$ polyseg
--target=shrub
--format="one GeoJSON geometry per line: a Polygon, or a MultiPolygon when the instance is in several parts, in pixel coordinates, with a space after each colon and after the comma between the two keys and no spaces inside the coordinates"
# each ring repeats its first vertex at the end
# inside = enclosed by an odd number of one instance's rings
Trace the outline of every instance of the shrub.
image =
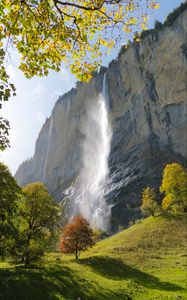
{"type": "Polygon", "coordinates": [[[129,227],[133,226],[134,225],[134,221],[131,220],[129,223],[129,227]]]}

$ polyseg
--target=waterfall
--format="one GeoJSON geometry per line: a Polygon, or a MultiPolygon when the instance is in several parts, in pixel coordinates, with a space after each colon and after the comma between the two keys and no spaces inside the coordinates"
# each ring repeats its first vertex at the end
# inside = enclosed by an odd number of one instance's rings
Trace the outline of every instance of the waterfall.
{"type": "Polygon", "coordinates": [[[49,128],[48,135],[47,146],[45,158],[43,168],[43,174],[42,178],[44,182],[46,177],[46,176],[47,160],[48,162],[49,151],[51,142],[51,138],[53,125],[53,116],[51,116],[49,128]]]}
{"type": "Polygon", "coordinates": [[[108,159],[110,151],[111,133],[111,129],[108,117],[108,90],[107,88],[106,73],[103,80],[103,91],[95,101],[87,108],[86,117],[82,125],[82,133],[84,136],[84,141],[82,149],[82,167],[75,186],[74,201],[76,210],[74,214],[78,212],[84,216],[90,222],[91,226],[105,230],[108,228],[110,220],[110,209],[105,200],[104,194],[109,172],[108,165],[108,159]]]}

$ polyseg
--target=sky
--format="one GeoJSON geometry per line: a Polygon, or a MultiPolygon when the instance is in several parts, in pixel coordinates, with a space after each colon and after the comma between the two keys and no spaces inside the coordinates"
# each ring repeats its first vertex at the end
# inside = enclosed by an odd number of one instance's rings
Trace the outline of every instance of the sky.
{"type": "MultiPolygon", "coordinates": [[[[14,55],[13,55],[7,67],[11,82],[15,83],[17,96],[12,98],[8,102],[4,103],[1,111],[1,115],[9,120],[11,126],[10,135],[10,141],[11,147],[8,149],[0,153],[0,161],[4,162],[10,169],[14,175],[19,165],[25,160],[33,156],[34,152],[35,143],[41,128],[47,117],[49,117],[56,101],[57,101],[58,97],[71,89],[76,84],[76,79],[64,65],[59,73],[52,72],[46,77],[41,78],[37,77],[30,79],[26,79],[21,71],[17,68],[18,64],[18,58],[14,55]]],[[[165,21],[166,16],[184,1],[178,0],[160,0],[160,9],[154,11],[149,23],[149,27],[152,28],[156,19],[161,22],[165,21]]],[[[103,59],[103,65],[107,65],[110,61],[116,57],[119,51],[119,48],[115,48],[108,56],[103,59]]]]}

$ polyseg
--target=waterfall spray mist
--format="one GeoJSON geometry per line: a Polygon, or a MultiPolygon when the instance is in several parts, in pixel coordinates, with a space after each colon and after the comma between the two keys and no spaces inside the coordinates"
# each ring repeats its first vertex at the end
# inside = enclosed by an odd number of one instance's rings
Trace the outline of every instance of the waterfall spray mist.
{"type": "Polygon", "coordinates": [[[103,81],[103,91],[95,101],[88,107],[86,117],[82,125],[82,132],[84,136],[84,141],[82,149],[82,167],[76,182],[74,197],[75,206],[79,213],[81,213],[90,223],[94,227],[105,230],[108,228],[110,220],[110,208],[107,204],[104,197],[105,187],[107,183],[109,171],[108,166],[108,159],[110,151],[111,133],[111,129],[108,117],[108,101],[106,81],[106,74],[103,81]]]}

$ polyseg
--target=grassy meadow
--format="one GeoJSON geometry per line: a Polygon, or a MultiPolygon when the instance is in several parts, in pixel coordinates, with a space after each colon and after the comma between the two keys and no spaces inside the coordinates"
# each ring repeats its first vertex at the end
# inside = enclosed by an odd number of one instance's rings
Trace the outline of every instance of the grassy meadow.
{"type": "Polygon", "coordinates": [[[178,219],[171,217],[151,217],[111,237],[99,242],[91,249],[81,254],[80,259],[77,263],[72,255],[48,254],[39,262],[35,264],[30,268],[26,268],[22,265],[14,262],[0,262],[0,300],[75,300],[79,299],[84,300],[102,300],[106,299],[111,300],[181,300],[187,299],[186,281],[186,260],[187,256],[186,249],[186,230],[184,218],[178,219]]]}

